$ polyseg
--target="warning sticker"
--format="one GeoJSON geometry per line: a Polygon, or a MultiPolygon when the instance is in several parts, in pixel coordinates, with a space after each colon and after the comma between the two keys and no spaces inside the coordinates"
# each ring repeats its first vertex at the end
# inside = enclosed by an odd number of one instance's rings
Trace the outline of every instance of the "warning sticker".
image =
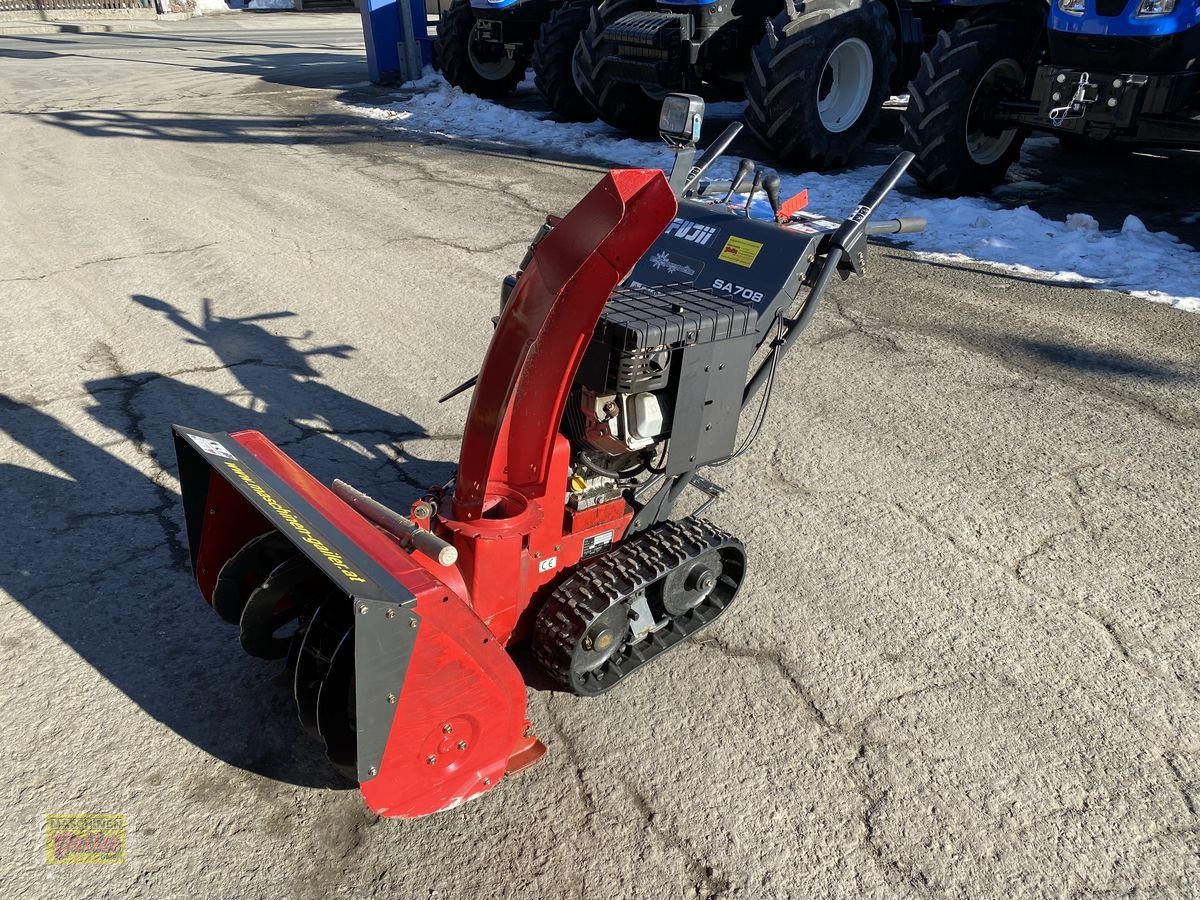
{"type": "Polygon", "coordinates": [[[218,441],[193,435],[188,435],[188,437],[199,449],[208,454],[233,460],[237,458],[222,444],[218,441]]]}
{"type": "Polygon", "coordinates": [[[745,267],[751,267],[764,244],[739,237],[730,236],[719,255],[719,259],[745,267]]]}

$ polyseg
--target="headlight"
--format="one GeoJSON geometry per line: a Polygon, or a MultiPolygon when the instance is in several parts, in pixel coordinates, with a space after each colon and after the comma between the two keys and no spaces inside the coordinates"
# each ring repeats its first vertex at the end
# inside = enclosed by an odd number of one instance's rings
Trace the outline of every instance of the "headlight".
{"type": "Polygon", "coordinates": [[[1085,4],[1086,0],[1058,0],[1058,6],[1061,11],[1076,15],[1082,15],[1085,11],[1085,4]]]}
{"type": "Polygon", "coordinates": [[[1166,15],[1172,13],[1176,7],[1177,0],[1141,0],[1137,11],[1134,17],[1153,17],[1166,15]]]}

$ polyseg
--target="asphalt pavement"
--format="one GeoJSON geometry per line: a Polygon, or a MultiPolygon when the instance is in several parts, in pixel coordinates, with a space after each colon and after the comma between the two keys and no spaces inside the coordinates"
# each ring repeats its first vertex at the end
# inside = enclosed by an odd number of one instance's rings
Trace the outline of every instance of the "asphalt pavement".
{"type": "Polygon", "coordinates": [[[412,822],[376,819],[328,770],[321,750],[300,732],[277,665],[243,656],[235,632],[201,603],[189,577],[169,424],[263,430],[324,481],[339,476],[394,504],[450,473],[467,403],[435,400],[478,368],[500,287],[547,212],[564,213],[600,175],[585,158],[546,160],[442,137],[417,142],[345,113],[337,98],[368,93],[355,17],[291,15],[194,20],[161,32],[0,37],[0,710],[0,791],[3,893],[9,897],[818,898],[1200,897],[1200,503],[1200,317],[1131,298],[877,248],[866,279],[838,284],[778,376],[771,417],[753,450],[717,476],[728,491],[710,517],[748,542],[749,576],[734,609],[707,633],[599,700],[531,689],[530,716],[549,749],[539,764],[458,810],[412,822]],[[130,832],[125,865],[46,865],[46,814],[123,813],[130,832]]]}

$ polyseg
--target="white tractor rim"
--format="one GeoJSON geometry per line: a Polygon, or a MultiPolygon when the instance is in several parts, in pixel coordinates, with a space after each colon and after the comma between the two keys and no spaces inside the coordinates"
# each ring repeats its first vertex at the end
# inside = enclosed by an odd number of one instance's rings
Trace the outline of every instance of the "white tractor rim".
{"type": "Polygon", "coordinates": [[[510,74],[516,64],[512,58],[504,56],[497,60],[485,61],[479,59],[475,51],[477,22],[472,28],[468,41],[468,56],[473,69],[478,75],[487,80],[495,81],[502,80],[510,74]]]}
{"type": "Polygon", "coordinates": [[[1001,159],[1010,148],[1017,135],[1017,129],[1007,129],[996,135],[989,135],[981,131],[972,132],[969,111],[973,108],[981,90],[992,87],[1001,79],[1012,79],[1020,83],[1024,81],[1024,73],[1019,63],[1012,59],[1002,59],[993,64],[984,74],[977,85],[968,108],[968,118],[965,126],[966,147],[973,162],[981,166],[991,165],[1001,159]]]}
{"type": "Polygon", "coordinates": [[[835,133],[846,131],[858,122],[866,106],[873,87],[873,59],[868,45],[861,38],[848,38],[837,45],[828,57],[818,82],[817,91],[817,107],[821,123],[827,131],[835,133]]]}

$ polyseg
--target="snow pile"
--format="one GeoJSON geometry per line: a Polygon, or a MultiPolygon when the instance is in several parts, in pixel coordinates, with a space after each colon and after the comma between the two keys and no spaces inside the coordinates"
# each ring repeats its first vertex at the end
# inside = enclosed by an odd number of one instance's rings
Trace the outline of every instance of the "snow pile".
{"type": "MultiPolygon", "coordinates": [[[[1048,219],[1027,207],[1011,209],[981,198],[929,199],[893,193],[880,212],[879,217],[924,216],[930,224],[925,232],[902,237],[908,247],[922,256],[940,261],[989,263],[1013,272],[1052,281],[1128,291],[1135,296],[1169,304],[1183,310],[1200,312],[1200,254],[1167,232],[1150,232],[1137,217],[1130,215],[1119,232],[1101,230],[1093,217],[1075,213],[1062,222],[1048,219]]],[[[467,95],[428,69],[423,78],[406,86],[415,95],[385,107],[354,107],[358,112],[386,121],[396,129],[532,148],[549,157],[590,157],[622,165],[669,168],[673,156],[663,144],[626,137],[603,123],[564,123],[548,120],[545,114],[512,109],[467,95]]],[[[882,166],[868,166],[834,175],[781,171],[784,198],[807,187],[811,208],[835,216],[849,211],[883,170],[882,166]]],[[[714,178],[731,177],[737,160],[725,159],[709,172],[714,178]]],[[[755,209],[762,215],[770,215],[765,199],[758,199],[755,209]]],[[[901,190],[914,184],[908,177],[901,182],[901,190]]],[[[533,91],[528,81],[519,90],[533,91]]]]}

